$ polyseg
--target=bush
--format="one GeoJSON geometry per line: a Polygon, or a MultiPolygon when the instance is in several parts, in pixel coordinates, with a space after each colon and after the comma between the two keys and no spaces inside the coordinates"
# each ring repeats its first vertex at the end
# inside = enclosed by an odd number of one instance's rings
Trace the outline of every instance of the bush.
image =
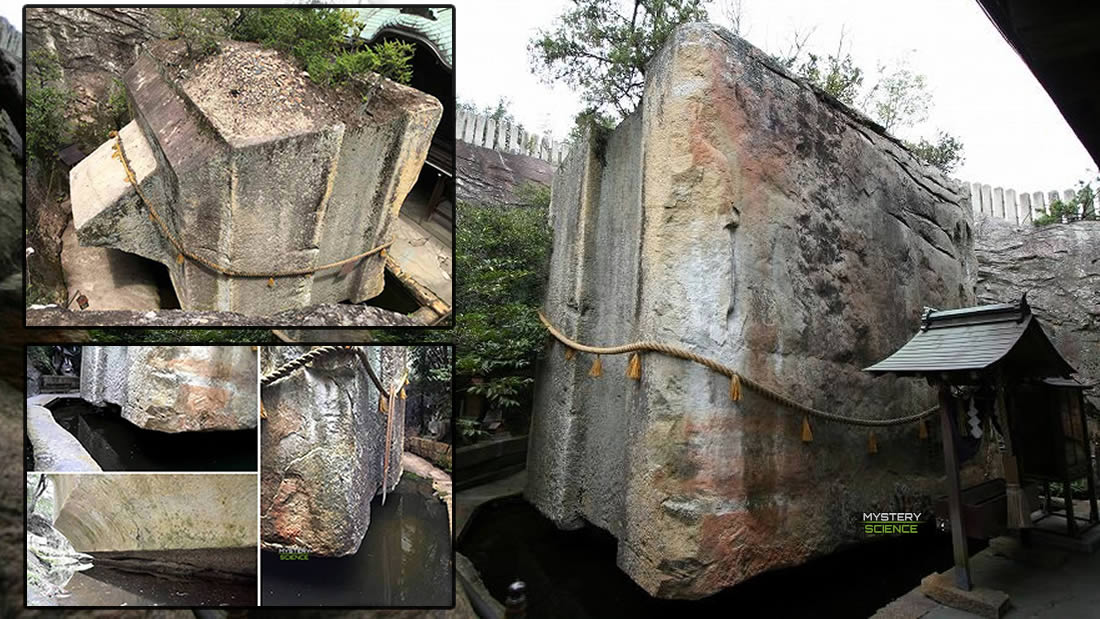
{"type": "Polygon", "coordinates": [[[492,404],[506,409],[517,407],[532,383],[531,368],[543,344],[545,333],[536,315],[545,282],[550,240],[546,211],[543,207],[502,207],[459,204],[456,226],[456,270],[463,274],[456,304],[464,310],[457,317],[454,335],[457,354],[456,369],[461,377],[483,377],[483,383],[468,386],[470,392],[482,395],[492,404]]]}
{"type": "Polygon", "coordinates": [[[373,72],[407,85],[412,77],[411,64],[415,48],[412,44],[392,41],[348,50],[346,34],[350,28],[361,29],[352,10],[325,8],[316,9],[296,8],[244,8],[230,34],[236,39],[255,42],[292,54],[301,64],[315,83],[328,86],[342,84],[356,77],[365,76],[373,72]]]}
{"type": "Polygon", "coordinates": [[[225,32],[236,13],[236,9],[226,8],[160,8],[159,12],[164,21],[169,39],[181,39],[185,45],[187,56],[191,58],[198,58],[215,53],[219,50],[219,40],[225,36],[225,32]]]}
{"type": "MultiPolygon", "coordinates": [[[[1044,226],[1056,223],[1067,223],[1080,220],[1099,220],[1100,216],[1097,211],[1096,192],[1091,186],[1091,182],[1079,181],[1077,190],[1073,198],[1065,201],[1058,199],[1053,200],[1042,215],[1033,219],[1033,224],[1038,227],[1044,226]]],[[[1100,176],[1095,180],[1100,182],[1100,176]]]]}
{"type": "Polygon", "coordinates": [[[66,109],[71,100],[71,93],[63,86],[61,66],[55,52],[43,49],[35,49],[29,55],[26,97],[26,148],[29,158],[41,164],[52,164],[55,158],[55,154],[70,133],[70,127],[65,115],[66,109]]]}

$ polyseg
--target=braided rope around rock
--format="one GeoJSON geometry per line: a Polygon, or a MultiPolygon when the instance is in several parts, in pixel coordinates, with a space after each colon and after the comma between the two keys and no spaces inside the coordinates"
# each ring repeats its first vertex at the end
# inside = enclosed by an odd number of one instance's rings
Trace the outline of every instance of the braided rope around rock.
{"type": "Polygon", "coordinates": [[[392,241],[375,247],[367,251],[345,259],[314,267],[289,271],[273,272],[245,271],[224,267],[185,249],[182,243],[168,228],[141,188],[126,156],[121,137],[117,131],[112,131],[109,135],[115,139],[112,157],[120,160],[124,168],[127,180],[148,210],[150,218],[157,224],[161,232],[171,243],[178,253],[178,262],[186,258],[202,265],[211,270],[230,277],[249,278],[277,278],[310,275],[316,272],[342,266],[384,251],[392,245],[392,241]]]}
{"type": "Polygon", "coordinates": [[[371,366],[363,349],[357,346],[330,346],[317,347],[285,363],[261,378],[261,386],[268,386],[294,373],[316,359],[338,351],[353,351],[357,353],[376,389],[381,393],[385,392],[383,385],[371,366]]]}
{"type": "Polygon", "coordinates": [[[742,375],[732,368],[710,358],[699,355],[683,348],[652,341],[640,341],[613,347],[598,347],[585,345],[570,339],[553,326],[542,312],[538,310],[538,315],[544,326],[552,336],[567,347],[577,351],[600,355],[615,355],[636,352],[655,352],[693,362],[705,366],[713,371],[738,380],[741,384],[762,396],[783,406],[807,415],[825,420],[849,425],[869,427],[882,427],[902,425],[917,422],[934,414],[940,409],[937,405],[921,412],[903,417],[890,419],[866,419],[850,417],[824,411],[803,405],[792,399],[742,375]]]}

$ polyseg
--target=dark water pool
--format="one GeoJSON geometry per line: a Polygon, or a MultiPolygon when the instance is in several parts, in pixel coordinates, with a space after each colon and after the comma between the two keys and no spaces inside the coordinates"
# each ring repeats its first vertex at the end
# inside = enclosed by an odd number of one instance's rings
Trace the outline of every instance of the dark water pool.
{"type": "Polygon", "coordinates": [[[92,553],[94,567],[74,575],[65,588],[71,595],[55,600],[61,606],[253,606],[256,602],[256,547],[189,550],[176,550],[92,553]]]}
{"type": "Polygon", "coordinates": [[[427,486],[406,476],[388,496],[384,507],[379,496],[371,504],[371,523],[356,555],[339,558],[311,557],[307,560],[281,560],[278,553],[261,552],[262,605],[279,606],[320,605],[363,606],[451,606],[453,597],[452,550],[448,511],[444,503],[433,497],[427,486]]]}
{"type": "Polygon", "coordinates": [[[48,406],[58,424],[75,436],[104,471],[256,471],[257,434],[255,429],[228,431],[169,433],[143,429],[121,418],[117,406],[97,407],[83,400],[69,398],[55,401],[48,406]]]}
{"type": "MultiPolygon", "coordinates": [[[[898,537],[854,546],[799,566],[762,574],[713,596],[695,601],[653,599],[615,566],[617,541],[608,533],[593,526],[574,531],[561,531],[529,504],[518,497],[502,499],[483,505],[468,525],[457,549],[473,562],[493,597],[504,601],[508,584],[519,579],[527,582],[527,618],[658,617],[761,616],[866,617],[919,584],[921,578],[934,571],[941,571],[953,565],[950,536],[935,533],[930,527],[916,535],[898,537]]],[[[974,554],[987,544],[972,539],[970,549],[974,554]]]]}

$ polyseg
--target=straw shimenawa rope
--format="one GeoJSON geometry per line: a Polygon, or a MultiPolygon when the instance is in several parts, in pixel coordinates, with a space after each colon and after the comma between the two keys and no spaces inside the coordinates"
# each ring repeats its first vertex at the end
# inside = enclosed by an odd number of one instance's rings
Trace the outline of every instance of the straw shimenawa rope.
{"type": "MultiPolygon", "coordinates": [[[[239,270],[221,266],[186,249],[178,238],[172,233],[141,188],[126,156],[121,137],[117,131],[112,131],[109,135],[115,139],[115,144],[111,149],[115,151],[112,157],[120,160],[124,168],[128,182],[134,189],[149,212],[150,219],[157,224],[161,232],[171,243],[177,251],[177,262],[181,263],[185,258],[202,265],[213,271],[230,277],[249,278],[277,278],[310,275],[316,272],[342,266],[384,251],[393,243],[388,242],[356,255],[345,259],[313,267],[288,271],[273,272],[239,270]]],[[[273,285],[274,281],[269,281],[269,285],[273,285]]]]}
{"type": "MultiPolygon", "coordinates": [[[[828,412],[806,406],[757,382],[745,377],[729,366],[679,347],[652,341],[640,341],[618,346],[606,347],[589,346],[575,341],[566,336],[553,326],[540,310],[538,316],[549,333],[556,339],[572,350],[598,355],[615,355],[645,351],[659,353],[693,362],[704,366],[731,379],[731,396],[742,385],[760,395],[794,411],[825,420],[849,425],[869,427],[880,427],[901,425],[917,422],[935,414],[939,409],[938,405],[915,414],[893,419],[866,419],[849,417],[828,412]]],[[[740,398],[738,393],[733,399],[740,398]]]]}

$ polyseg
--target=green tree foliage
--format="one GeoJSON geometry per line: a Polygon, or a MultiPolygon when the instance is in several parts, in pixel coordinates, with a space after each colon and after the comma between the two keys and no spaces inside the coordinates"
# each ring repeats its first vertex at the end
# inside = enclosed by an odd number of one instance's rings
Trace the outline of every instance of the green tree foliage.
{"type": "Polygon", "coordinates": [[[663,45],[675,27],[688,22],[706,20],[707,14],[703,0],[576,0],[556,21],[551,30],[540,30],[528,45],[532,69],[549,81],[562,81],[578,91],[587,105],[594,109],[622,117],[633,111],[641,101],[645,80],[645,65],[663,45]]]}
{"type": "Polygon", "coordinates": [[[1066,223],[1083,220],[1100,220],[1100,214],[1097,210],[1097,193],[1091,184],[1095,182],[1100,183],[1100,176],[1092,181],[1079,181],[1077,189],[1073,198],[1068,200],[1055,199],[1047,206],[1042,215],[1033,219],[1033,224],[1037,227],[1045,226],[1057,223],[1066,223]]]}
{"type": "Polygon", "coordinates": [[[822,56],[805,50],[806,37],[795,36],[795,42],[787,55],[777,59],[784,67],[809,81],[847,105],[854,106],[862,88],[864,77],[862,69],[855,65],[850,53],[844,48],[844,37],[842,33],[835,53],[822,56]]]}
{"type": "Polygon", "coordinates": [[[952,173],[964,160],[963,152],[964,147],[961,141],[944,131],[940,131],[935,142],[929,142],[926,138],[922,138],[916,143],[905,141],[906,146],[922,160],[946,173],[952,173]]]}
{"type": "Polygon", "coordinates": [[[864,108],[888,131],[912,126],[927,119],[932,102],[931,94],[928,90],[926,78],[923,74],[916,73],[903,64],[892,67],[879,65],[879,78],[865,96],[864,108]]]}
{"type": "MultiPolygon", "coordinates": [[[[925,76],[912,70],[903,61],[891,66],[880,64],[874,81],[866,86],[867,74],[855,63],[849,50],[845,47],[843,33],[834,54],[819,55],[808,51],[805,45],[807,37],[796,35],[789,51],[776,59],[782,65],[847,105],[861,110],[889,131],[912,127],[927,119],[932,100],[925,76]]],[[[952,173],[964,160],[964,145],[958,138],[940,130],[934,142],[922,137],[918,142],[905,142],[906,146],[919,158],[946,173],[952,173]]]]}
{"type": "Polygon", "coordinates": [[[491,404],[504,408],[515,408],[531,383],[531,367],[542,345],[545,334],[535,312],[539,304],[546,275],[550,238],[546,210],[541,207],[508,207],[480,206],[463,203],[459,205],[456,227],[456,270],[463,274],[457,305],[463,310],[457,317],[454,335],[457,352],[456,367],[460,376],[482,378],[484,382],[469,385],[469,392],[484,395],[491,404]]]}
{"type": "Polygon", "coordinates": [[[177,39],[184,42],[187,56],[191,58],[197,58],[216,53],[219,49],[219,40],[225,37],[225,32],[236,15],[236,9],[228,8],[180,8],[160,8],[158,11],[163,21],[169,39],[177,39]]]}
{"type": "Polygon", "coordinates": [[[56,54],[46,49],[37,49],[30,52],[26,85],[26,149],[30,159],[39,163],[52,165],[56,152],[70,132],[71,127],[65,116],[66,109],[71,100],[71,94],[62,82],[62,70],[56,54]]]}
{"type": "Polygon", "coordinates": [[[349,47],[347,33],[353,29],[361,31],[362,25],[356,22],[354,11],[335,8],[243,8],[230,32],[235,39],[258,42],[265,46],[291,53],[307,71],[314,82],[324,85],[337,85],[372,72],[402,83],[409,83],[412,77],[412,60],[415,48],[412,44],[394,41],[387,41],[369,46],[349,47]]]}

